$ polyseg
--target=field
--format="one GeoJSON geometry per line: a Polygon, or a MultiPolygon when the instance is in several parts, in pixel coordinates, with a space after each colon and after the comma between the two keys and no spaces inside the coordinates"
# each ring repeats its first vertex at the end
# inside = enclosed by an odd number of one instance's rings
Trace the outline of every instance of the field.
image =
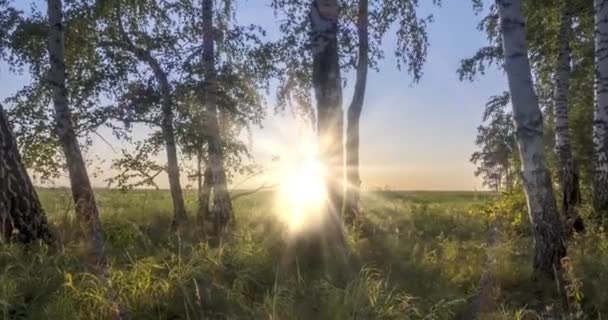
{"type": "MultiPolygon", "coordinates": [[[[26,252],[14,245],[0,246],[0,319],[105,319],[109,311],[108,290],[116,293],[135,319],[461,319],[468,311],[480,286],[480,277],[485,274],[492,279],[484,292],[489,310],[484,319],[538,319],[543,315],[566,309],[588,319],[599,319],[608,315],[608,297],[601,293],[608,285],[608,241],[593,230],[570,241],[569,255],[568,292],[557,293],[556,284],[532,280],[531,245],[522,198],[518,195],[504,196],[500,201],[497,194],[465,192],[369,192],[363,200],[366,216],[360,227],[348,231],[349,250],[342,272],[315,269],[296,259],[294,264],[286,263],[285,234],[276,220],[273,194],[268,192],[240,198],[236,202],[236,225],[227,240],[218,247],[209,247],[193,216],[188,228],[178,236],[170,232],[171,204],[168,191],[97,191],[111,265],[110,288],[88,272],[77,222],[73,218],[68,190],[41,190],[41,196],[58,241],[56,248],[34,247],[26,252]],[[498,224],[500,231],[493,236],[489,229],[498,224]],[[560,302],[560,296],[568,296],[568,303],[560,302]]],[[[191,213],[195,206],[194,195],[187,194],[191,213]]]]}

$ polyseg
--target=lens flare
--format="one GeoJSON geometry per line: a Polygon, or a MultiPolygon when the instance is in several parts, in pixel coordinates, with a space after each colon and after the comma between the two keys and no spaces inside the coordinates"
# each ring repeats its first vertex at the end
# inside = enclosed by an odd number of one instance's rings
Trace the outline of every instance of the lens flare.
{"type": "Polygon", "coordinates": [[[278,219],[286,226],[290,235],[311,231],[322,223],[324,208],[327,202],[327,191],[325,181],[326,171],[324,165],[318,159],[318,152],[314,137],[310,135],[303,135],[295,153],[285,155],[281,160],[278,171],[279,185],[277,196],[277,206],[276,211],[278,219]]]}

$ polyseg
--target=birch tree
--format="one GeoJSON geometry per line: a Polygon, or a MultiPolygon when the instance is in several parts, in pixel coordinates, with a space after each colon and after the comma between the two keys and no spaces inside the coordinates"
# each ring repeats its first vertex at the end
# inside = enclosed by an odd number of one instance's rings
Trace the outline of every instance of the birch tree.
{"type": "Polygon", "coordinates": [[[580,191],[577,168],[575,166],[572,152],[570,135],[569,114],[569,91],[571,68],[571,58],[570,41],[572,25],[572,5],[571,0],[564,0],[562,4],[561,13],[561,19],[558,40],[558,53],[555,84],[555,119],[556,151],[559,163],[558,172],[561,190],[562,200],[562,211],[565,217],[567,233],[575,226],[578,232],[583,228],[582,219],[577,215],[576,208],[580,201],[580,191]]]}
{"type": "Polygon", "coordinates": [[[213,0],[203,0],[202,13],[203,59],[203,64],[205,81],[203,87],[206,109],[204,127],[207,135],[208,153],[210,170],[214,188],[214,215],[215,219],[214,223],[216,235],[220,235],[233,217],[232,201],[228,192],[221,139],[218,118],[217,102],[218,100],[217,74],[215,62],[215,40],[213,18],[213,0]]]}
{"type": "Polygon", "coordinates": [[[359,0],[358,7],[357,27],[358,41],[358,59],[356,71],[356,78],[355,89],[353,97],[347,113],[346,152],[346,196],[344,214],[347,221],[351,221],[360,215],[360,187],[361,183],[359,165],[359,133],[361,113],[363,107],[366,87],[369,59],[368,0],[359,0]]]}
{"type": "MultiPolygon", "coordinates": [[[[3,28],[2,42],[6,50],[5,58],[10,67],[9,71],[17,73],[27,72],[31,81],[6,100],[7,112],[13,126],[13,132],[19,145],[29,146],[20,150],[24,164],[38,181],[45,183],[60,177],[65,167],[65,161],[61,144],[55,129],[54,112],[48,107],[52,102],[52,93],[49,85],[48,76],[50,66],[48,55],[48,20],[46,14],[33,5],[27,14],[20,15],[14,28],[3,28]]],[[[108,124],[100,111],[100,100],[104,98],[102,93],[115,89],[125,75],[125,69],[113,63],[106,55],[105,51],[96,46],[99,33],[86,1],[68,1],[63,8],[64,42],[68,44],[64,49],[66,73],[70,75],[66,80],[68,101],[71,102],[72,125],[80,143],[81,150],[85,151],[92,143],[92,137],[100,126],[108,124]]]]}
{"type": "MultiPolygon", "coordinates": [[[[9,117],[0,103],[0,236],[9,241],[16,241],[20,243],[27,244],[37,240],[41,240],[48,243],[52,242],[52,235],[48,226],[46,214],[41,204],[36,191],[28,173],[11,126],[9,122],[9,117]]],[[[0,0],[0,26],[2,30],[0,34],[0,58],[10,60],[11,50],[10,36],[15,32],[22,20],[21,13],[11,7],[6,0],[0,0]]]]}
{"type": "Polygon", "coordinates": [[[530,219],[533,228],[534,242],[534,269],[537,274],[549,277],[554,277],[554,270],[559,270],[561,265],[561,258],[566,255],[566,250],[563,227],[558,215],[549,172],[547,168],[543,142],[543,125],[542,114],[538,104],[538,99],[534,91],[527,48],[525,22],[522,11],[522,0],[496,0],[499,15],[505,62],[504,67],[507,74],[513,109],[517,141],[522,164],[522,177],[527,200],[530,219]]]}
{"type": "Polygon", "coordinates": [[[475,143],[480,149],[471,155],[470,161],[474,163],[477,167],[475,172],[475,176],[482,176],[484,185],[496,191],[511,191],[515,183],[515,173],[517,165],[514,162],[516,155],[516,148],[515,130],[513,122],[513,117],[510,112],[504,111],[510,102],[510,96],[507,91],[501,95],[493,96],[487,104],[482,118],[483,124],[478,127],[475,143]]]}
{"type": "Polygon", "coordinates": [[[317,104],[317,129],[319,137],[319,152],[328,172],[326,177],[329,203],[329,215],[336,216],[340,214],[343,204],[344,186],[343,182],[344,176],[343,166],[344,160],[343,130],[342,83],[339,60],[338,37],[338,5],[337,0],[313,0],[311,4],[310,19],[312,34],[311,46],[313,55],[312,72],[312,83],[317,104]]]}
{"type": "MultiPolygon", "coordinates": [[[[159,46],[154,42],[165,41],[169,47],[174,41],[168,40],[171,36],[169,32],[159,31],[159,40],[149,36],[143,36],[145,41],[140,40],[137,42],[132,39],[130,33],[125,27],[123,23],[123,12],[120,0],[115,5],[113,12],[115,13],[113,21],[115,23],[116,39],[101,42],[102,45],[118,48],[126,51],[130,53],[140,62],[146,65],[151,71],[158,85],[160,95],[161,117],[159,123],[163,137],[167,161],[167,173],[174,211],[173,227],[177,228],[187,220],[187,216],[185,206],[180,180],[180,172],[174,126],[174,106],[173,87],[169,79],[168,72],[159,59],[155,57],[151,49],[139,43],[153,42],[150,46],[155,47],[159,46]]],[[[163,18],[167,20],[166,14],[157,14],[151,13],[157,20],[161,20],[158,24],[160,29],[164,28],[163,23],[168,24],[172,22],[162,22],[163,18]]],[[[157,13],[164,9],[151,6],[152,11],[157,13]]],[[[141,34],[138,30],[136,34],[141,34]]],[[[137,17],[136,21],[141,20],[137,17]]]]}
{"type": "MultiPolygon", "coordinates": [[[[95,268],[102,279],[106,280],[109,275],[108,264],[102,227],[94,193],[88,175],[86,167],[72,122],[66,85],[66,78],[64,49],[63,18],[62,0],[48,0],[48,52],[50,64],[48,79],[52,94],[55,117],[56,130],[62,145],[66,160],[72,194],[75,204],[75,210],[89,245],[89,250],[94,259],[95,268]]],[[[128,315],[121,305],[117,304],[115,294],[110,290],[110,301],[114,304],[113,319],[127,319],[128,315]]]]}
{"type": "Polygon", "coordinates": [[[597,214],[603,221],[605,218],[605,213],[608,209],[608,1],[602,0],[595,0],[595,98],[595,103],[593,133],[594,155],[594,206],[597,214]]]}
{"type": "MultiPolygon", "coordinates": [[[[108,264],[102,227],[93,189],[89,179],[88,173],[73,124],[66,85],[65,50],[62,0],[49,0],[47,10],[49,28],[48,33],[48,54],[50,65],[48,80],[52,95],[53,105],[55,113],[55,129],[60,140],[65,157],[71,188],[72,196],[75,203],[75,211],[88,244],[90,253],[94,261],[94,266],[101,279],[106,280],[109,275],[108,264]]],[[[112,319],[124,319],[128,318],[127,312],[121,305],[116,303],[116,294],[111,289],[109,298],[113,305],[112,319]]]]}
{"type": "MultiPolygon", "coordinates": [[[[344,134],[335,132],[340,137],[334,141],[341,144],[340,151],[331,149],[332,157],[343,157],[346,152],[346,168],[340,164],[338,172],[333,172],[333,165],[328,167],[331,176],[330,181],[340,180],[338,188],[334,187],[332,205],[350,221],[360,209],[358,198],[361,181],[359,173],[359,123],[363,108],[367,74],[368,69],[377,70],[378,61],[385,57],[381,44],[390,29],[394,27],[397,49],[395,53],[398,68],[406,68],[416,82],[422,75],[422,67],[426,59],[428,43],[426,28],[432,17],[422,18],[417,13],[418,1],[376,0],[358,2],[336,1],[336,5],[322,0],[318,5],[327,7],[323,13],[332,17],[339,26],[335,32],[337,46],[338,66],[341,78],[352,70],[356,70],[355,90],[347,116],[346,150],[344,146],[344,134]],[[346,184],[346,195],[342,192],[346,184]],[[340,196],[335,193],[339,188],[340,196]]],[[[311,10],[305,10],[306,6],[317,5],[315,1],[293,0],[272,0],[272,6],[279,21],[283,37],[279,40],[280,58],[279,87],[277,91],[277,110],[289,108],[297,116],[311,121],[320,131],[324,125],[325,110],[317,99],[317,108],[313,108],[311,92],[315,90],[315,97],[319,95],[315,82],[315,63],[316,49],[314,25],[311,21],[311,10]]],[[[324,138],[318,143],[322,146],[334,138],[324,138]]],[[[342,78],[341,87],[347,82],[342,78]]],[[[335,122],[343,128],[342,122],[335,122]]],[[[343,113],[341,105],[338,112],[343,113]]],[[[318,132],[320,137],[326,134],[318,132]]],[[[329,22],[320,20],[321,24],[329,22]]]]}
{"type": "Polygon", "coordinates": [[[33,184],[21,160],[20,153],[3,107],[0,104],[0,236],[4,236],[9,241],[14,240],[26,244],[36,240],[41,240],[48,243],[52,242],[52,236],[48,226],[46,215],[33,184]]]}

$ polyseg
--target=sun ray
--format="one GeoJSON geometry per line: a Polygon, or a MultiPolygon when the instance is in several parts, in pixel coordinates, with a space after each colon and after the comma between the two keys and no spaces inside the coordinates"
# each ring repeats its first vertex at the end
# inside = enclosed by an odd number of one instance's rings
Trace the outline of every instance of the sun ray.
{"type": "Polygon", "coordinates": [[[318,157],[318,148],[313,132],[300,133],[299,143],[281,156],[279,165],[275,174],[278,174],[279,186],[276,202],[276,210],[277,218],[286,226],[290,236],[310,231],[319,227],[323,220],[324,210],[327,200],[326,177],[326,169],[318,157]]]}

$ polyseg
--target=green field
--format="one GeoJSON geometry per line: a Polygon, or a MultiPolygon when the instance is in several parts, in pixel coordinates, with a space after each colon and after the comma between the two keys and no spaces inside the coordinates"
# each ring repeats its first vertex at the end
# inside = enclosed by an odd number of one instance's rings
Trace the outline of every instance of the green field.
{"type": "MultiPolygon", "coordinates": [[[[481,273],[488,272],[494,278],[489,293],[493,312],[486,319],[538,319],[538,315],[562,307],[554,283],[535,282],[531,277],[531,244],[519,198],[515,197],[488,206],[499,195],[488,193],[458,192],[374,192],[365,195],[364,204],[366,215],[360,228],[348,230],[349,251],[346,271],[339,273],[313,269],[297,259],[295,264],[285,264],[285,236],[275,218],[273,193],[267,192],[241,198],[235,203],[237,224],[227,240],[217,248],[211,248],[192,216],[190,225],[179,237],[170,232],[171,206],[169,193],[162,191],[132,191],[128,193],[100,190],[98,196],[111,264],[110,286],[135,319],[460,319],[478,290],[481,273]],[[502,222],[499,240],[492,246],[488,246],[488,228],[498,216],[502,222]],[[485,256],[491,251],[497,259],[488,265],[485,256]]],[[[74,219],[69,190],[41,190],[41,196],[59,243],[56,248],[35,247],[25,253],[16,245],[0,246],[0,319],[106,319],[110,305],[106,298],[108,287],[89,273],[77,223],[74,219]]],[[[571,284],[571,308],[582,308],[589,320],[608,315],[608,298],[602,292],[608,284],[608,242],[592,231],[571,241],[569,254],[573,262],[567,276],[571,284]]],[[[194,194],[188,194],[187,199],[192,213],[195,206],[194,194]]]]}

